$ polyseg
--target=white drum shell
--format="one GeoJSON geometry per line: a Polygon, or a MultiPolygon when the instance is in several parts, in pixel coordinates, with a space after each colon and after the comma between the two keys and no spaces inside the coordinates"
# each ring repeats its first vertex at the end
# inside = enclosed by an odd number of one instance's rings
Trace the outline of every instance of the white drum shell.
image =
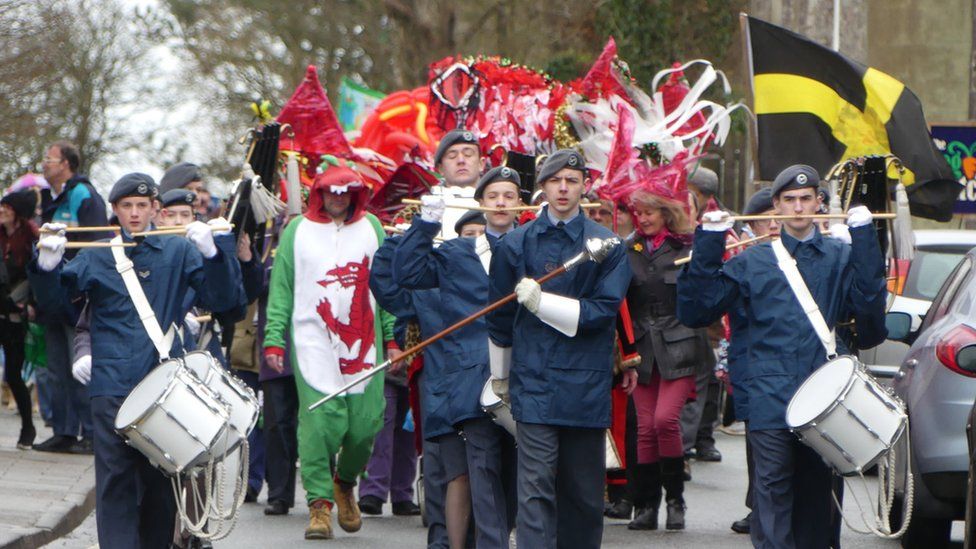
{"type": "Polygon", "coordinates": [[[209,461],[214,447],[225,435],[228,416],[226,408],[218,399],[216,395],[184,369],[178,361],[168,361],[155,368],[131,392],[120,407],[115,422],[116,429],[126,440],[128,444],[143,453],[156,467],[172,475],[209,461]]]}
{"type": "Polygon", "coordinates": [[[258,401],[249,387],[222,367],[209,353],[202,351],[194,351],[186,354],[183,359],[188,369],[218,396],[228,409],[229,415],[229,424],[225,438],[216,448],[219,454],[224,449],[229,453],[238,447],[256,425],[259,414],[258,401]]]}
{"type": "Polygon", "coordinates": [[[491,387],[491,379],[489,379],[483,388],[480,399],[480,403],[483,410],[491,416],[496,424],[503,428],[514,437],[517,431],[516,422],[513,417],[510,406],[502,401],[493,391],[491,387]]]}
{"type": "MultiPolygon", "coordinates": [[[[809,403],[810,391],[822,390],[824,383],[816,380],[816,373],[798,389],[787,410],[787,423],[803,442],[812,448],[841,475],[854,475],[865,471],[886,455],[904,431],[907,419],[903,405],[886,391],[856,363],[846,386],[835,400],[827,405],[814,419],[801,425],[790,423],[791,416],[798,415],[792,409],[797,402],[803,400],[809,403]]],[[[829,362],[821,368],[831,367],[829,362]]]]}

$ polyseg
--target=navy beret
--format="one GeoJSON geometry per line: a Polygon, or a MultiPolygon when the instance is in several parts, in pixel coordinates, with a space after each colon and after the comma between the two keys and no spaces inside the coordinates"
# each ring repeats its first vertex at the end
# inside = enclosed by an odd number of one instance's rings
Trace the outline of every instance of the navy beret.
{"type": "Polygon", "coordinates": [[[750,215],[761,214],[774,208],[772,201],[773,196],[771,188],[765,187],[753,194],[749,199],[743,213],[745,215],[750,215]]]}
{"type": "Polygon", "coordinates": [[[470,224],[487,225],[484,214],[482,212],[475,210],[470,210],[461,216],[455,224],[454,229],[456,234],[460,235],[464,226],[470,224]]]}
{"type": "Polygon", "coordinates": [[[181,188],[194,181],[202,181],[202,175],[199,166],[188,162],[181,162],[171,167],[166,171],[161,179],[159,186],[159,192],[164,194],[171,190],[181,188]]]}
{"type": "Polygon", "coordinates": [[[196,195],[194,192],[184,189],[173,189],[164,193],[161,198],[162,207],[168,207],[174,205],[193,205],[196,199],[196,195]]]}
{"type": "Polygon", "coordinates": [[[131,173],[123,176],[113,185],[109,195],[109,202],[113,204],[122,198],[134,196],[156,198],[158,193],[156,184],[152,177],[146,174],[140,173],[131,173]]]}
{"type": "Polygon", "coordinates": [[[712,196],[718,195],[719,182],[717,174],[714,171],[703,166],[699,166],[688,178],[688,183],[694,186],[703,193],[712,196]]]}
{"type": "Polygon", "coordinates": [[[484,193],[485,187],[492,183],[500,181],[506,181],[514,183],[519,188],[521,184],[521,179],[517,171],[507,166],[500,166],[491,169],[480,178],[475,189],[474,198],[479,201],[484,193]]]}
{"type": "Polygon", "coordinates": [[[791,190],[803,188],[812,188],[815,190],[819,188],[820,178],[818,172],[813,168],[807,165],[797,164],[786,168],[777,175],[771,187],[773,196],[775,197],[785,190],[791,190]]]}
{"type": "Polygon", "coordinates": [[[580,171],[586,179],[588,172],[584,158],[578,151],[571,149],[560,149],[547,158],[537,174],[536,180],[540,185],[545,183],[550,178],[563,169],[568,168],[580,171]]]}
{"type": "Polygon", "coordinates": [[[459,128],[450,131],[443,136],[436,150],[434,157],[434,165],[437,166],[441,161],[443,157],[451,146],[458,144],[472,144],[480,147],[479,141],[472,131],[463,128],[459,128]]]}

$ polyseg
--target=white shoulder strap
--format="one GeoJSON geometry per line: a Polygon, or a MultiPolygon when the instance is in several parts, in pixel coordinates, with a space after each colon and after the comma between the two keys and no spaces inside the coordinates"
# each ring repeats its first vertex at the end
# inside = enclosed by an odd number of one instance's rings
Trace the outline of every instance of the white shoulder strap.
{"type": "Polygon", "coordinates": [[[826,350],[827,358],[832,359],[836,357],[836,345],[834,333],[828,327],[817,305],[797,268],[796,262],[786,249],[781,240],[772,240],[771,246],[777,259],[778,265],[784,274],[793,292],[826,350]]]}
{"type": "MultiPolygon", "coordinates": [[[[141,322],[159,354],[160,360],[168,359],[174,336],[173,329],[164,335],[157,319],[147,299],[133,267],[133,263],[125,256],[123,247],[114,245],[111,249],[115,260],[117,270],[121,276],[141,322]]],[[[117,235],[112,239],[112,243],[122,243],[122,235],[117,235]]]]}
{"type": "Polygon", "coordinates": [[[487,274],[489,270],[492,254],[486,233],[476,237],[475,244],[475,250],[486,273],[487,274]]]}

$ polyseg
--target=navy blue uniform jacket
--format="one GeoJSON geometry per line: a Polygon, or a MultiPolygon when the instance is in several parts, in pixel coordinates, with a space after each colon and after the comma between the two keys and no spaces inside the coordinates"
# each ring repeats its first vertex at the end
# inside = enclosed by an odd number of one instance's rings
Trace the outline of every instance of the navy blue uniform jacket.
{"type": "MultiPolygon", "coordinates": [[[[707,326],[736,305],[741,305],[745,318],[747,342],[736,349],[738,358],[730,361],[730,368],[744,371],[729,372],[747,401],[746,412],[752,430],[786,429],[785,414],[787,405],[801,383],[817,368],[826,362],[826,352],[779,267],[769,242],[755,245],[735,256],[723,265],[724,233],[704,231],[700,227],[696,232],[692,260],[678,277],[678,318],[688,326],[707,326]]],[[[852,246],[815,232],[811,239],[801,242],[784,232],[781,236],[783,244],[796,261],[799,271],[830,328],[853,315],[857,326],[859,346],[866,349],[883,341],[887,333],[884,324],[886,293],[884,262],[873,225],[851,228],[852,246]]],[[[837,353],[848,352],[843,342],[837,337],[837,353]]]]}
{"type": "MultiPolygon", "coordinates": [[[[489,334],[494,343],[502,347],[513,347],[510,392],[514,418],[520,422],[560,426],[595,428],[609,428],[611,419],[612,358],[617,314],[633,275],[623,247],[618,245],[602,263],[587,262],[543,285],[543,291],[577,299],[581,302],[577,334],[572,339],[544,323],[536,316],[514,301],[489,314],[487,318],[489,334]]],[[[489,302],[494,302],[513,292],[516,285],[523,277],[538,278],[559,267],[565,261],[583,251],[585,239],[597,237],[602,239],[616,237],[611,231],[579,214],[562,228],[555,227],[548,218],[547,206],[536,220],[513,231],[498,243],[492,257],[489,280],[489,302]]]]}

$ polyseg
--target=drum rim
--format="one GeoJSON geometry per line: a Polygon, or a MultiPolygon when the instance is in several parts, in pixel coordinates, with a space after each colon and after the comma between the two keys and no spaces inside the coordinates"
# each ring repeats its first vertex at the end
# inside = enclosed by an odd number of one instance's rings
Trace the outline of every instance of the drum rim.
{"type": "Polygon", "coordinates": [[[119,412],[121,412],[125,406],[126,402],[130,396],[149,380],[150,375],[158,371],[162,367],[172,362],[177,366],[172,376],[168,378],[168,382],[162,390],[151,402],[157,403],[172,391],[173,383],[185,367],[180,359],[169,359],[155,366],[126,396],[116,412],[116,417],[114,422],[116,431],[124,431],[142,422],[153,409],[153,407],[148,407],[144,410],[133,420],[121,426],[118,423],[119,412]]]}
{"type": "Polygon", "coordinates": [[[860,363],[857,358],[851,355],[843,355],[824,363],[810,374],[800,385],[794,392],[787,407],[784,418],[788,427],[792,430],[802,429],[818,422],[835,410],[842,400],[842,396],[846,395],[851,389],[855,377],[859,377],[860,363]],[[852,374],[848,379],[841,390],[830,405],[813,418],[799,425],[792,425],[789,420],[790,418],[790,411],[793,407],[797,395],[812,379],[819,370],[828,364],[842,358],[850,359],[853,363],[853,369],[852,374]]]}

